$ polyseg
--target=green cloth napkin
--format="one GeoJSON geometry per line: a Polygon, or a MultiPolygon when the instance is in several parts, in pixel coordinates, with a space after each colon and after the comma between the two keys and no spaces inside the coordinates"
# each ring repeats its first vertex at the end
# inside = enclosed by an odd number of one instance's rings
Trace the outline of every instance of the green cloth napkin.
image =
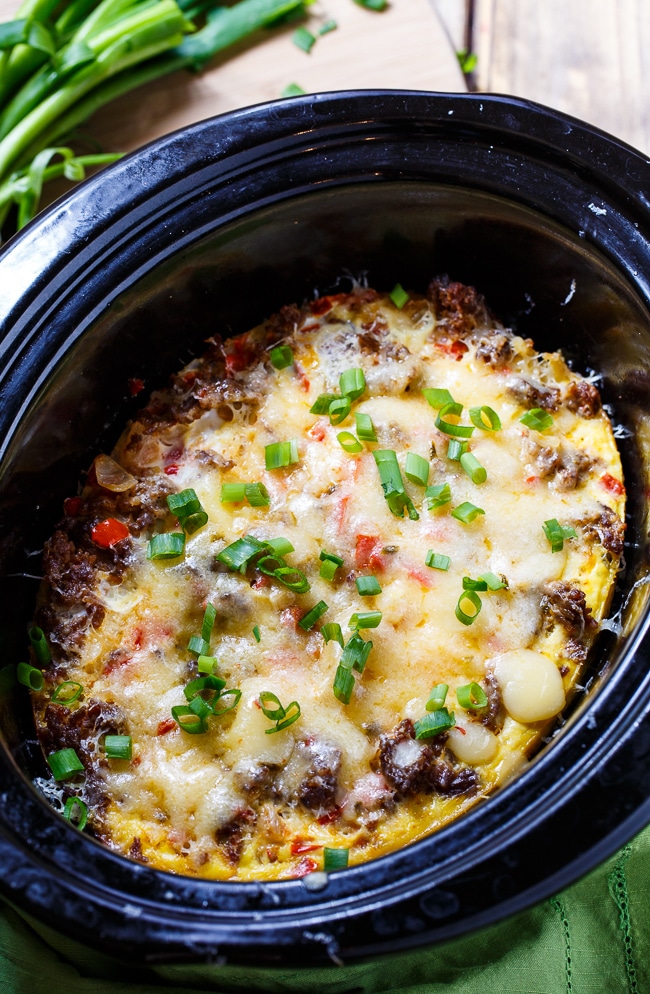
{"type": "Polygon", "coordinates": [[[201,992],[313,992],[319,994],[443,994],[646,994],[650,989],[650,826],[612,858],[562,893],[500,923],[444,944],[347,965],[300,969],[255,967],[252,956],[251,966],[183,965],[147,969],[120,964],[22,917],[6,905],[0,911],[0,994],[189,994],[201,992]]]}

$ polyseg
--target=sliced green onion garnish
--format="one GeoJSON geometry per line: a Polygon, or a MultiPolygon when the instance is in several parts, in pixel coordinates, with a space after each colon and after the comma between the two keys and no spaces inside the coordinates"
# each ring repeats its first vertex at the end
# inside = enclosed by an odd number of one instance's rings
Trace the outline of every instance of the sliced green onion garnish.
{"type": "Polygon", "coordinates": [[[65,748],[51,754],[46,758],[55,780],[60,781],[64,781],[71,778],[84,771],[84,767],[79,758],[74,748],[65,748]]]}
{"type": "Polygon", "coordinates": [[[425,491],[424,499],[428,509],[434,510],[451,502],[451,492],[449,483],[445,483],[440,485],[428,486],[425,491]]]}
{"type": "Polygon", "coordinates": [[[318,558],[322,561],[330,561],[334,563],[338,566],[342,566],[344,562],[343,558],[340,557],[333,553],[331,553],[325,550],[321,550],[318,558]]]}
{"type": "Polygon", "coordinates": [[[270,576],[275,576],[276,570],[279,568],[287,565],[283,556],[275,555],[266,555],[257,560],[256,568],[265,575],[270,576]]]}
{"type": "Polygon", "coordinates": [[[319,35],[322,36],[338,28],[337,22],[333,19],[329,19],[323,23],[319,29],[319,35]]]}
{"type": "Polygon", "coordinates": [[[344,641],[342,631],[340,624],[333,622],[322,625],[321,629],[321,633],[325,639],[326,643],[332,641],[337,641],[342,649],[344,646],[344,641]]]}
{"type": "Polygon", "coordinates": [[[480,463],[473,453],[469,452],[464,452],[460,457],[460,463],[462,467],[474,484],[478,485],[484,483],[487,478],[487,471],[480,463]]]}
{"type": "Polygon", "coordinates": [[[469,590],[486,591],[488,587],[486,580],[482,578],[475,580],[467,576],[462,578],[462,585],[464,590],[469,590]]]}
{"type": "Polygon", "coordinates": [[[46,637],[42,629],[36,626],[31,626],[28,632],[29,639],[37,661],[38,665],[42,668],[48,665],[51,661],[51,651],[46,637]]]}
{"type": "Polygon", "coordinates": [[[88,818],[88,808],[84,801],[77,797],[69,797],[66,801],[64,809],[62,813],[64,818],[70,822],[74,827],[81,831],[85,828],[88,818]]]}
{"type": "Polygon", "coordinates": [[[361,412],[355,412],[356,431],[359,439],[365,441],[377,442],[376,432],[371,418],[368,414],[361,412]]]}
{"type": "Polygon", "coordinates": [[[476,591],[472,590],[464,590],[459,599],[455,609],[455,613],[457,618],[463,625],[468,626],[472,624],[480,612],[482,605],[481,599],[476,591]],[[471,614],[465,610],[463,605],[467,605],[469,601],[474,610],[471,614]]]}
{"type": "Polygon", "coordinates": [[[296,83],[289,83],[283,89],[281,93],[281,97],[289,97],[302,95],[306,93],[303,87],[296,83]]]}
{"type": "Polygon", "coordinates": [[[253,635],[255,639],[258,644],[261,642],[261,637],[260,630],[258,625],[255,625],[252,630],[253,635]]]}
{"type": "Polygon", "coordinates": [[[352,433],[345,431],[337,434],[337,439],[341,447],[347,452],[353,454],[357,453],[363,450],[363,446],[352,433]]]}
{"type": "Polygon", "coordinates": [[[447,459],[455,461],[459,461],[462,455],[468,451],[468,442],[452,438],[448,443],[447,454],[447,459]]]}
{"type": "Polygon", "coordinates": [[[357,612],[352,615],[349,622],[349,628],[353,630],[376,628],[380,623],[382,619],[382,612],[378,610],[366,612],[357,612]]]}
{"type": "Polygon", "coordinates": [[[328,414],[330,405],[338,396],[334,394],[320,394],[310,409],[310,413],[321,415],[328,414]]]}
{"type": "Polygon", "coordinates": [[[556,518],[545,521],[542,527],[547,538],[551,544],[551,551],[554,553],[563,550],[564,540],[577,537],[575,529],[571,526],[561,526],[556,518]]]}
{"type": "Polygon", "coordinates": [[[453,397],[447,389],[437,388],[426,388],[421,391],[423,395],[431,407],[435,409],[440,409],[450,404],[454,403],[453,397]]]}
{"type": "Polygon", "coordinates": [[[246,484],[241,482],[222,483],[220,499],[222,503],[241,502],[246,499],[246,491],[245,493],[246,484]]]}
{"type": "Polygon", "coordinates": [[[208,727],[206,721],[200,717],[187,705],[179,705],[171,708],[171,715],[183,731],[189,734],[202,734],[206,732],[208,727]]]}
{"type": "Polygon", "coordinates": [[[488,588],[493,591],[506,588],[507,589],[508,585],[507,581],[502,577],[500,577],[490,571],[479,575],[479,579],[485,581],[488,588]]]}
{"type": "Polygon", "coordinates": [[[208,656],[210,651],[209,642],[200,636],[192,636],[189,640],[187,647],[188,651],[197,657],[202,656],[208,656]]]}
{"type": "Polygon", "coordinates": [[[265,446],[265,465],[267,470],[274,470],[292,465],[299,461],[298,444],[297,438],[275,443],[265,446]]]}
{"type": "Polygon", "coordinates": [[[451,560],[449,556],[435,552],[432,550],[428,550],[425,560],[426,565],[431,568],[443,571],[448,571],[451,560]]]}
{"type": "Polygon", "coordinates": [[[324,560],[321,564],[319,576],[326,580],[331,581],[334,577],[339,567],[336,562],[329,559],[324,560]]]}
{"type": "Polygon", "coordinates": [[[409,300],[409,295],[403,288],[400,283],[396,283],[389,295],[392,302],[397,308],[401,310],[409,300]]]}
{"type": "MultiPolygon", "coordinates": [[[[371,640],[365,640],[355,631],[344,648],[340,661],[340,665],[348,669],[353,669],[362,674],[364,669],[373,644],[371,640]]],[[[379,618],[376,624],[371,627],[376,627],[381,619],[381,612],[368,612],[368,614],[379,614],[379,618]]]]}
{"type": "Polygon", "coordinates": [[[485,405],[483,406],[469,408],[469,416],[474,426],[481,430],[488,431],[495,431],[500,430],[502,426],[499,416],[491,407],[485,405]]]}
{"type": "Polygon", "coordinates": [[[337,668],[333,688],[333,692],[336,698],[343,704],[349,704],[355,683],[355,679],[350,669],[346,668],[340,664],[337,668]]]}
{"type": "Polygon", "coordinates": [[[435,686],[432,689],[426,704],[426,708],[427,712],[431,712],[439,710],[444,706],[445,701],[448,690],[448,685],[443,683],[435,686]]]}
{"type": "Polygon", "coordinates": [[[406,457],[404,473],[411,482],[423,487],[427,486],[430,468],[429,461],[413,451],[408,451],[406,457]]]}
{"type": "Polygon", "coordinates": [[[411,520],[419,520],[419,514],[415,508],[411,499],[405,492],[389,492],[385,492],[386,501],[391,512],[398,517],[403,517],[405,509],[408,515],[411,520]]]}
{"type": "Polygon", "coordinates": [[[245,483],[245,493],[248,503],[253,507],[269,506],[270,502],[270,497],[266,488],[261,482],[245,483]]]}
{"type": "Polygon", "coordinates": [[[276,537],[278,538],[268,539],[266,543],[277,556],[285,556],[294,551],[294,547],[289,540],[283,537],[276,537]]]}
{"type": "Polygon", "coordinates": [[[292,36],[293,43],[299,48],[308,54],[315,43],[316,39],[314,35],[304,27],[300,25],[294,32],[292,36]]]}
{"type": "Polygon", "coordinates": [[[83,691],[83,687],[81,683],[74,681],[64,681],[56,687],[51,696],[51,701],[68,706],[79,699],[83,691]]]}
{"type": "Polygon", "coordinates": [[[302,570],[296,567],[284,566],[279,568],[275,571],[274,575],[278,580],[295,593],[306,593],[310,588],[310,584],[302,570]]]}
{"type": "Polygon", "coordinates": [[[174,532],[153,535],[149,542],[147,550],[147,558],[150,560],[163,560],[177,558],[183,553],[185,542],[185,534],[174,532]]]}
{"type": "Polygon", "coordinates": [[[325,601],[321,600],[298,621],[298,625],[306,631],[310,630],[324,613],[328,610],[328,606],[325,601]]]}
{"type": "Polygon", "coordinates": [[[241,698],[241,689],[233,688],[222,691],[219,697],[212,706],[212,713],[218,717],[234,709],[238,704],[241,698]],[[232,698],[231,703],[223,703],[229,699],[232,698]]]}
{"type": "Polygon", "coordinates": [[[217,612],[215,607],[210,602],[206,606],[202,622],[201,636],[204,641],[209,642],[216,618],[217,612]]]}
{"type": "Polygon", "coordinates": [[[167,504],[170,511],[173,514],[182,522],[183,519],[202,510],[202,506],[194,489],[188,488],[180,492],[167,495],[167,504]]]}
{"type": "Polygon", "coordinates": [[[334,426],[341,424],[347,417],[351,410],[351,402],[350,397],[346,396],[337,398],[330,403],[329,411],[330,423],[334,426]]]}
{"type": "Polygon", "coordinates": [[[222,550],[216,555],[216,559],[234,570],[239,570],[243,567],[247,566],[249,562],[259,554],[268,549],[268,543],[262,542],[250,535],[244,536],[222,550]]]}
{"type": "Polygon", "coordinates": [[[374,596],[381,593],[382,589],[380,584],[376,577],[372,575],[363,576],[357,577],[355,581],[358,594],[361,596],[374,596]]]}
{"type": "Polygon", "coordinates": [[[519,420],[527,427],[537,431],[542,432],[550,428],[553,424],[553,417],[546,411],[540,408],[533,408],[524,414],[519,420]]]}
{"type": "Polygon", "coordinates": [[[43,689],[45,681],[41,670],[25,662],[19,662],[16,668],[16,674],[18,682],[34,691],[39,692],[43,689]]]}
{"type": "Polygon", "coordinates": [[[324,847],[323,854],[323,871],[330,872],[347,868],[349,861],[349,850],[345,848],[336,848],[324,847]]]}
{"type": "Polygon", "coordinates": [[[366,388],[366,382],[364,373],[362,369],[357,367],[348,369],[343,372],[340,377],[339,382],[340,391],[342,395],[347,396],[352,400],[356,399],[363,394],[366,388]]]}
{"type": "Polygon", "coordinates": [[[225,680],[212,674],[196,678],[188,683],[184,688],[184,694],[189,703],[196,697],[199,696],[205,701],[210,704],[219,696],[226,684],[225,680]]]}
{"type": "Polygon", "coordinates": [[[197,668],[199,673],[205,675],[213,675],[217,665],[217,661],[216,657],[208,655],[199,655],[197,659],[197,668]]]}
{"type": "Polygon", "coordinates": [[[294,360],[292,350],[286,345],[279,345],[270,350],[270,359],[271,363],[276,369],[280,370],[293,364],[294,360]]]}
{"type": "Polygon", "coordinates": [[[395,516],[402,517],[406,509],[411,520],[419,520],[419,514],[415,509],[411,500],[406,494],[395,450],[376,450],[373,454],[378,470],[384,495],[390,510],[395,516]]]}
{"type": "Polygon", "coordinates": [[[470,502],[463,502],[451,511],[451,516],[466,524],[474,521],[477,516],[485,514],[484,510],[474,505],[470,502]]]}
{"type": "Polygon", "coordinates": [[[432,737],[455,726],[455,717],[453,713],[448,711],[444,706],[428,713],[421,719],[414,722],[415,739],[420,740],[432,737]]]}
{"type": "Polygon", "coordinates": [[[488,706],[488,699],[486,694],[482,687],[476,682],[471,682],[470,684],[457,688],[456,693],[458,704],[465,709],[481,710],[488,706]]]}
{"type": "Polygon", "coordinates": [[[449,416],[458,417],[462,414],[463,405],[459,403],[453,402],[445,405],[440,410],[435,423],[439,430],[451,436],[459,438],[470,438],[475,430],[473,426],[468,426],[456,424],[447,420],[449,416]]]}
{"type": "Polygon", "coordinates": [[[106,757],[114,759],[129,760],[132,758],[132,737],[129,735],[106,735],[104,741],[104,749],[106,757]]]}
{"type": "Polygon", "coordinates": [[[206,524],[208,520],[208,515],[202,508],[201,510],[182,519],[181,523],[184,531],[186,534],[191,535],[206,524]]]}
{"type": "Polygon", "coordinates": [[[206,721],[213,714],[212,706],[205,699],[198,695],[192,698],[188,706],[191,712],[197,715],[201,720],[206,721]]]}
{"type": "Polygon", "coordinates": [[[259,694],[259,704],[265,716],[270,720],[276,722],[275,728],[265,729],[266,734],[272,734],[288,727],[292,724],[300,717],[301,711],[300,706],[297,701],[293,701],[285,708],[281,703],[279,699],[274,693],[266,691],[259,694]]]}

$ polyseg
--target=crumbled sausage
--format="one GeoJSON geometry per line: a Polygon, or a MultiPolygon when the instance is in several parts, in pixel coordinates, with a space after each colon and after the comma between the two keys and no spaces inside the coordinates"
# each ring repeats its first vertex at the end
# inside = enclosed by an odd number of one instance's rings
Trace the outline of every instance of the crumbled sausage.
{"type": "Polygon", "coordinates": [[[510,336],[502,332],[495,329],[489,336],[482,336],[476,349],[476,357],[496,370],[504,369],[512,357],[513,351],[510,336]]]}
{"type": "Polygon", "coordinates": [[[584,451],[572,447],[562,446],[557,448],[540,445],[534,438],[526,437],[523,442],[523,456],[532,467],[536,475],[541,479],[552,479],[555,489],[564,492],[575,489],[591,471],[595,463],[584,451]]]}
{"type": "Polygon", "coordinates": [[[311,742],[306,742],[301,745],[310,754],[310,763],[307,771],[298,789],[298,798],[309,810],[321,812],[330,809],[336,805],[336,796],[338,788],[338,778],[341,762],[341,751],[335,745],[319,740],[311,742]]]}
{"type": "Polygon", "coordinates": [[[506,384],[506,390],[518,403],[529,408],[541,408],[548,411],[556,411],[560,403],[560,392],[558,388],[546,386],[538,382],[518,376],[514,376],[509,378],[506,384]]]}
{"type": "Polygon", "coordinates": [[[438,322],[444,322],[446,332],[451,336],[466,335],[482,324],[486,324],[487,314],[484,298],[473,288],[458,282],[451,281],[447,275],[431,281],[427,290],[427,296],[431,301],[438,322]]]}
{"type": "Polygon", "coordinates": [[[127,730],[122,710],[115,705],[98,700],[92,699],[74,710],[54,702],[48,704],[43,715],[45,727],[42,731],[42,743],[48,752],[73,747],[84,764],[96,762],[99,754],[98,739],[103,734],[124,734],[127,730]]]}
{"type": "MultiPolygon", "coordinates": [[[[474,712],[480,723],[492,731],[496,733],[500,732],[503,727],[506,715],[499,686],[496,678],[493,673],[487,672],[483,681],[484,689],[489,702],[485,710],[474,712]]],[[[469,714],[475,714],[470,711],[469,714]]]]}
{"type": "Polygon", "coordinates": [[[378,760],[383,775],[399,796],[406,797],[421,793],[436,792],[452,796],[473,792],[478,786],[478,776],[474,768],[454,766],[445,748],[446,737],[443,733],[424,743],[416,740],[413,722],[409,719],[403,719],[393,731],[380,737],[378,760]]]}
{"type": "Polygon", "coordinates": [[[595,417],[601,409],[601,400],[599,392],[594,385],[584,380],[577,380],[570,383],[564,393],[564,402],[567,408],[581,417],[588,419],[595,417]]]}
{"type": "Polygon", "coordinates": [[[601,509],[598,514],[588,519],[578,522],[587,537],[595,539],[610,553],[615,557],[620,557],[624,549],[624,540],[626,525],[615,512],[605,505],[600,505],[601,509]]]}
{"type": "Polygon", "coordinates": [[[587,606],[584,592],[579,588],[564,581],[551,581],[545,585],[540,607],[545,620],[546,627],[552,627],[555,622],[560,623],[571,637],[581,637],[586,629],[596,627],[596,623],[591,614],[591,609],[587,606]]]}

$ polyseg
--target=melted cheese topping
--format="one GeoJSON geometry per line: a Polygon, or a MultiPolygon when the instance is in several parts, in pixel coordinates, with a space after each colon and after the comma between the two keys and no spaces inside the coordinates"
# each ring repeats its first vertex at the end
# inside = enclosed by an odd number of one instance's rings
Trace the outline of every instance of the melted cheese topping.
{"type": "Polygon", "coordinates": [[[172,561],[147,558],[152,531],[179,531],[171,514],[131,535],[126,567],[119,577],[97,568],[91,587],[104,619],[75,641],[60,638],[46,693],[35,696],[37,723],[48,752],[53,751],[46,712],[52,687],[64,679],[81,682],[85,693],[72,710],[95,700],[114,707],[133,743],[132,761],[104,759],[100,735],[91,755],[92,781],[69,782],[67,790],[90,799],[95,832],[115,849],[165,870],[214,878],[267,879],[296,876],[322,867],[323,847],[348,848],[351,863],[367,860],[421,837],[457,817],[520,769],[575,685],[588,647],[608,606],[620,556],[601,525],[625,514],[620,462],[608,418],[597,408],[584,417],[564,402],[579,379],[557,354],[542,355],[486,318],[456,334],[425,297],[413,297],[401,311],[388,298],[363,291],[299,310],[281,329],[296,361],[280,371],[269,363],[269,346],[278,341],[277,322],[225,345],[225,367],[215,376],[207,359],[194,361],[177,377],[174,389],[156,396],[149,410],[164,409],[129,426],[113,456],[136,479],[196,490],[209,522],[186,540],[184,556],[172,561]],[[187,648],[209,602],[218,611],[209,646],[225,684],[242,692],[236,708],[207,720],[204,734],[191,735],[170,718],[172,707],[187,704],[183,688],[198,675],[196,659],[187,648]],[[469,426],[468,409],[485,405],[499,413],[500,431],[474,429],[468,447],[488,473],[479,486],[447,454],[449,440],[421,390],[444,387],[463,408],[460,422],[469,426]],[[294,548],[285,561],[305,572],[310,590],[299,595],[254,567],[232,572],[216,560],[217,553],[246,534],[263,541],[284,536],[294,548]],[[332,693],[342,648],[319,632],[325,622],[338,622],[347,642],[353,612],[381,610],[380,626],[362,633],[373,645],[347,705],[332,693]],[[339,376],[348,368],[363,368],[367,385],[343,425],[309,412],[319,393],[339,393],[339,376]],[[418,519],[393,515],[383,493],[373,452],[393,448],[418,519]],[[455,717],[455,728],[434,738],[413,738],[433,685],[450,687],[445,705],[455,717]],[[489,572],[506,579],[506,588],[479,592],[480,612],[470,625],[460,623],[456,611],[465,578],[489,572]],[[428,511],[423,490],[403,475],[409,451],[430,461],[429,485],[449,483],[451,503],[428,511]],[[261,481],[269,492],[268,508],[221,502],[222,484],[261,481]],[[355,412],[370,415],[379,440],[350,455],[336,440],[341,431],[355,432],[355,412]],[[271,691],[285,705],[299,701],[300,718],[278,733],[260,706],[260,694],[271,691]],[[552,427],[540,434],[519,420],[544,390],[556,391],[552,427]],[[265,446],[289,439],[297,440],[299,462],[273,472],[265,468],[265,446]],[[460,707],[455,690],[474,681],[490,692],[492,714],[460,707]],[[577,534],[554,554],[542,526],[552,518],[577,534]],[[323,549],[345,560],[331,582],[319,576],[323,549]],[[382,593],[360,597],[354,580],[370,573],[378,578],[382,593]],[[296,624],[321,599],[328,610],[309,632],[296,624]],[[465,501],[485,511],[467,524],[450,513],[465,501]],[[428,549],[451,558],[447,572],[426,567],[428,549]],[[506,343],[500,354],[484,350],[496,338],[506,343]]]}

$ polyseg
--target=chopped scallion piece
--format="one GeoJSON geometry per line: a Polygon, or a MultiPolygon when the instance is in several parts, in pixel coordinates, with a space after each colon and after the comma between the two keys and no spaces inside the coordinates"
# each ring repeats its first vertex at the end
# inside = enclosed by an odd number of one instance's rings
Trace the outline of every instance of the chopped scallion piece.
{"type": "Polygon", "coordinates": [[[245,490],[246,486],[245,483],[240,482],[222,483],[220,499],[222,503],[228,503],[243,502],[246,498],[245,490]]]}
{"type": "Polygon", "coordinates": [[[468,442],[452,438],[448,443],[447,454],[447,459],[455,461],[459,461],[462,455],[468,452],[468,442]]]}
{"type": "Polygon", "coordinates": [[[358,367],[346,369],[341,375],[339,381],[339,385],[341,394],[348,397],[352,400],[356,399],[363,394],[366,388],[366,382],[363,370],[358,367]]]}
{"type": "Polygon", "coordinates": [[[197,669],[200,674],[209,675],[213,675],[217,665],[217,661],[216,657],[207,655],[199,655],[197,659],[197,669]]]}
{"type": "Polygon", "coordinates": [[[463,502],[451,511],[451,516],[465,524],[472,522],[477,516],[485,514],[484,510],[474,505],[470,502],[463,502]]]}
{"type": "Polygon", "coordinates": [[[376,432],[371,418],[368,414],[361,412],[355,412],[355,417],[357,434],[359,439],[365,441],[377,442],[376,432]]]}
{"type": "Polygon", "coordinates": [[[374,596],[381,593],[382,589],[380,583],[374,575],[358,576],[355,581],[358,594],[361,596],[374,596]]]}
{"type": "Polygon", "coordinates": [[[453,712],[449,712],[445,706],[429,712],[421,719],[414,722],[414,728],[416,740],[426,739],[434,736],[455,726],[455,717],[453,712]]]}
{"type": "Polygon", "coordinates": [[[129,735],[106,735],[104,739],[104,750],[107,758],[125,760],[131,760],[132,756],[132,737],[129,735]]]}
{"type": "Polygon", "coordinates": [[[323,852],[323,870],[326,872],[331,872],[347,868],[349,861],[349,850],[345,848],[336,848],[324,847],[323,852]]]}
{"type": "Polygon", "coordinates": [[[403,308],[410,298],[408,293],[403,288],[400,283],[396,283],[389,295],[390,298],[395,307],[401,310],[403,308]]]}
{"type": "Polygon", "coordinates": [[[490,571],[479,575],[479,579],[485,581],[488,589],[494,591],[501,589],[507,589],[508,584],[504,577],[500,577],[490,571]]]}
{"type": "Polygon", "coordinates": [[[547,538],[551,545],[551,550],[553,553],[561,551],[563,548],[564,540],[577,537],[575,529],[571,526],[561,526],[556,518],[545,521],[542,527],[547,538]]]}
{"type": "Polygon", "coordinates": [[[462,578],[462,585],[464,590],[469,590],[486,591],[488,588],[487,582],[482,578],[475,580],[467,576],[462,578]]]}
{"type": "Polygon", "coordinates": [[[28,632],[29,639],[38,665],[42,668],[48,665],[51,661],[51,651],[46,637],[42,629],[36,626],[31,626],[28,632]]]}
{"type": "Polygon", "coordinates": [[[212,707],[212,714],[218,717],[234,709],[238,704],[241,698],[241,690],[236,688],[223,690],[220,696],[215,701],[212,707]],[[224,704],[229,698],[232,698],[232,702],[224,704]]]}
{"type": "Polygon", "coordinates": [[[266,543],[277,556],[285,556],[291,552],[295,551],[293,546],[289,540],[283,537],[276,537],[268,540],[266,543]]]}
{"type": "Polygon", "coordinates": [[[209,642],[200,636],[192,636],[189,640],[187,647],[187,650],[198,658],[200,656],[205,656],[209,655],[210,648],[209,646],[209,642]]]}
{"type": "Polygon", "coordinates": [[[208,674],[194,679],[184,687],[184,694],[189,703],[198,696],[208,704],[212,704],[219,696],[226,684],[225,680],[212,674],[208,674]]]}
{"type": "Polygon", "coordinates": [[[484,405],[483,406],[473,407],[469,409],[469,417],[475,427],[484,431],[495,431],[500,430],[502,426],[498,415],[490,406],[484,405]]]}
{"type": "Polygon", "coordinates": [[[310,585],[303,571],[296,567],[286,566],[282,566],[275,570],[274,575],[278,580],[295,593],[305,593],[310,589],[310,585]]]}
{"type": "Polygon", "coordinates": [[[339,567],[338,567],[336,563],[330,560],[325,560],[321,565],[319,573],[320,577],[328,581],[332,581],[339,567]]]}
{"type": "Polygon", "coordinates": [[[268,691],[260,692],[259,698],[259,702],[261,709],[266,717],[270,720],[276,722],[275,728],[265,729],[266,734],[272,734],[288,727],[292,724],[300,717],[301,711],[300,706],[297,701],[293,701],[285,708],[281,703],[278,697],[273,693],[268,691]],[[270,707],[271,703],[274,707],[270,707]]]}
{"type": "Polygon", "coordinates": [[[41,670],[24,662],[19,662],[16,669],[16,674],[18,682],[34,691],[39,692],[43,689],[45,681],[41,670]]]}
{"type": "Polygon", "coordinates": [[[273,555],[266,555],[257,560],[256,568],[265,575],[270,576],[275,576],[276,570],[279,568],[287,565],[283,556],[273,555]]]}
{"type": "Polygon", "coordinates": [[[386,9],[389,0],[356,0],[357,4],[369,10],[380,12],[386,9]]]}
{"type": "Polygon", "coordinates": [[[183,519],[181,523],[185,533],[189,535],[193,534],[207,523],[208,519],[208,515],[203,509],[193,514],[192,514],[183,519]]]}
{"type": "Polygon", "coordinates": [[[463,405],[459,403],[453,402],[444,405],[440,410],[435,423],[440,431],[453,437],[462,438],[470,438],[475,430],[473,426],[468,426],[456,424],[447,420],[450,417],[460,417],[463,409],[463,405]]]}
{"type": "Polygon", "coordinates": [[[58,685],[52,694],[51,701],[68,706],[79,699],[83,691],[83,687],[81,683],[74,681],[65,681],[58,685]]]}
{"type": "Polygon", "coordinates": [[[47,758],[48,764],[56,781],[64,781],[69,779],[84,771],[84,767],[79,758],[74,748],[65,748],[50,754],[47,758]]]}
{"type": "Polygon", "coordinates": [[[413,483],[423,487],[427,487],[430,467],[428,460],[413,451],[408,451],[406,457],[404,472],[407,478],[413,483]]]}
{"type": "Polygon", "coordinates": [[[72,825],[80,831],[83,831],[87,823],[88,817],[88,808],[84,801],[77,797],[69,797],[66,802],[62,815],[72,825]]]}
{"type": "Polygon", "coordinates": [[[443,683],[435,686],[432,689],[426,704],[426,708],[427,712],[431,712],[439,710],[444,706],[445,701],[448,690],[448,685],[443,683]]]}
{"type": "Polygon", "coordinates": [[[426,565],[431,568],[443,571],[448,571],[451,560],[449,556],[435,552],[432,550],[428,550],[425,560],[426,565]]]}
{"type": "Polygon", "coordinates": [[[337,439],[342,448],[347,452],[351,454],[357,453],[363,450],[363,446],[352,433],[345,431],[337,434],[337,439]]]}
{"type": "Polygon", "coordinates": [[[173,514],[182,522],[182,519],[196,513],[201,510],[201,504],[194,489],[188,488],[180,492],[168,495],[166,499],[169,510],[173,514]]]}
{"type": "MultiPolygon", "coordinates": [[[[340,665],[348,669],[353,669],[362,674],[364,669],[373,644],[371,640],[365,640],[355,631],[344,648],[340,661],[340,665]]],[[[381,612],[368,612],[368,614],[377,614],[380,616],[372,627],[377,627],[381,618],[381,612]]]]}
{"type": "Polygon", "coordinates": [[[199,695],[192,698],[188,706],[191,712],[197,715],[201,720],[206,721],[213,713],[211,705],[203,698],[199,695]]]}
{"type": "Polygon", "coordinates": [[[245,493],[248,503],[253,507],[261,507],[270,505],[270,498],[266,487],[260,482],[246,483],[245,488],[245,493]]]}
{"type": "Polygon", "coordinates": [[[178,558],[183,553],[185,544],[185,534],[181,532],[156,534],[149,540],[147,551],[147,558],[152,561],[178,558]]]}
{"type": "Polygon", "coordinates": [[[275,369],[280,370],[288,367],[292,365],[294,361],[292,350],[285,344],[274,347],[270,352],[270,359],[271,363],[275,369]]]}
{"type": "Polygon", "coordinates": [[[334,400],[338,399],[336,394],[320,394],[310,409],[310,413],[321,415],[328,414],[330,405],[334,400]]]}
{"type": "Polygon", "coordinates": [[[547,412],[540,408],[533,408],[524,414],[519,420],[528,428],[541,432],[548,430],[554,424],[553,417],[547,412]]]}
{"type": "Polygon", "coordinates": [[[351,400],[349,396],[336,398],[330,403],[329,411],[330,423],[334,426],[341,424],[347,417],[350,413],[351,409],[351,400]]]}
{"type": "Polygon", "coordinates": [[[275,443],[265,446],[265,466],[268,471],[287,467],[296,463],[299,461],[298,443],[296,438],[284,441],[275,443]]]}
{"type": "Polygon", "coordinates": [[[450,404],[454,403],[453,397],[447,389],[439,388],[424,388],[421,392],[431,407],[435,409],[440,409],[450,404]]]}
{"type": "Polygon", "coordinates": [[[252,630],[253,635],[255,639],[258,644],[261,642],[261,637],[260,630],[258,625],[255,625],[252,630]]]}
{"type": "Polygon", "coordinates": [[[326,34],[338,28],[337,22],[333,19],[329,19],[323,23],[319,29],[319,35],[321,36],[326,34]]]}
{"type": "Polygon", "coordinates": [[[338,642],[342,649],[344,646],[344,641],[342,631],[340,624],[333,622],[324,624],[321,628],[321,633],[325,639],[326,643],[333,640],[338,642]]]}
{"type": "Polygon", "coordinates": [[[378,470],[383,491],[390,510],[395,516],[403,517],[405,508],[411,520],[418,520],[419,516],[405,490],[395,450],[376,450],[373,454],[378,470]]]}
{"type": "Polygon", "coordinates": [[[183,731],[189,734],[202,734],[206,732],[208,727],[206,721],[199,716],[188,705],[179,705],[171,708],[171,715],[183,731]]]}
{"type": "Polygon", "coordinates": [[[464,452],[460,457],[460,465],[470,478],[474,484],[480,485],[486,481],[487,477],[487,471],[480,463],[473,453],[469,452],[464,452]]]}
{"type": "Polygon", "coordinates": [[[426,487],[424,498],[426,505],[429,510],[434,510],[451,502],[451,491],[448,483],[431,486],[426,487]]]}
{"type": "Polygon", "coordinates": [[[357,612],[352,615],[349,622],[349,628],[352,630],[369,629],[378,627],[382,619],[382,612],[378,610],[366,612],[357,612]]]}
{"type": "Polygon", "coordinates": [[[481,710],[487,707],[488,703],[488,699],[486,694],[482,687],[476,682],[471,682],[470,684],[457,688],[456,693],[458,704],[463,708],[467,710],[481,710]]]}
{"type": "Polygon", "coordinates": [[[204,641],[209,642],[215,622],[217,613],[216,608],[210,602],[206,606],[202,622],[201,636],[204,641]]]}
{"type": "Polygon", "coordinates": [[[298,625],[306,631],[310,630],[324,613],[328,610],[328,606],[325,601],[321,600],[298,621],[298,625]]]}
{"type": "Polygon", "coordinates": [[[350,669],[339,664],[336,671],[333,687],[333,692],[336,698],[343,704],[349,704],[355,684],[355,679],[350,669]]]}
{"type": "Polygon", "coordinates": [[[298,84],[294,82],[286,85],[281,92],[281,96],[285,98],[289,97],[302,95],[307,92],[298,84]]]}
{"type": "Polygon", "coordinates": [[[216,556],[217,560],[234,570],[239,570],[247,566],[252,559],[268,548],[268,543],[260,541],[251,535],[245,535],[219,552],[216,556]]]}
{"type": "Polygon", "coordinates": [[[292,40],[295,45],[306,53],[310,52],[316,40],[315,36],[303,26],[299,26],[294,32],[292,36],[292,40]]]}
{"type": "Polygon", "coordinates": [[[476,591],[472,590],[464,590],[457,603],[455,610],[456,617],[463,625],[468,626],[472,624],[480,612],[482,605],[481,599],[476,591]],[[469,602],[474,610],[470,613],[464,609],[463,605],[469,602]]]}

